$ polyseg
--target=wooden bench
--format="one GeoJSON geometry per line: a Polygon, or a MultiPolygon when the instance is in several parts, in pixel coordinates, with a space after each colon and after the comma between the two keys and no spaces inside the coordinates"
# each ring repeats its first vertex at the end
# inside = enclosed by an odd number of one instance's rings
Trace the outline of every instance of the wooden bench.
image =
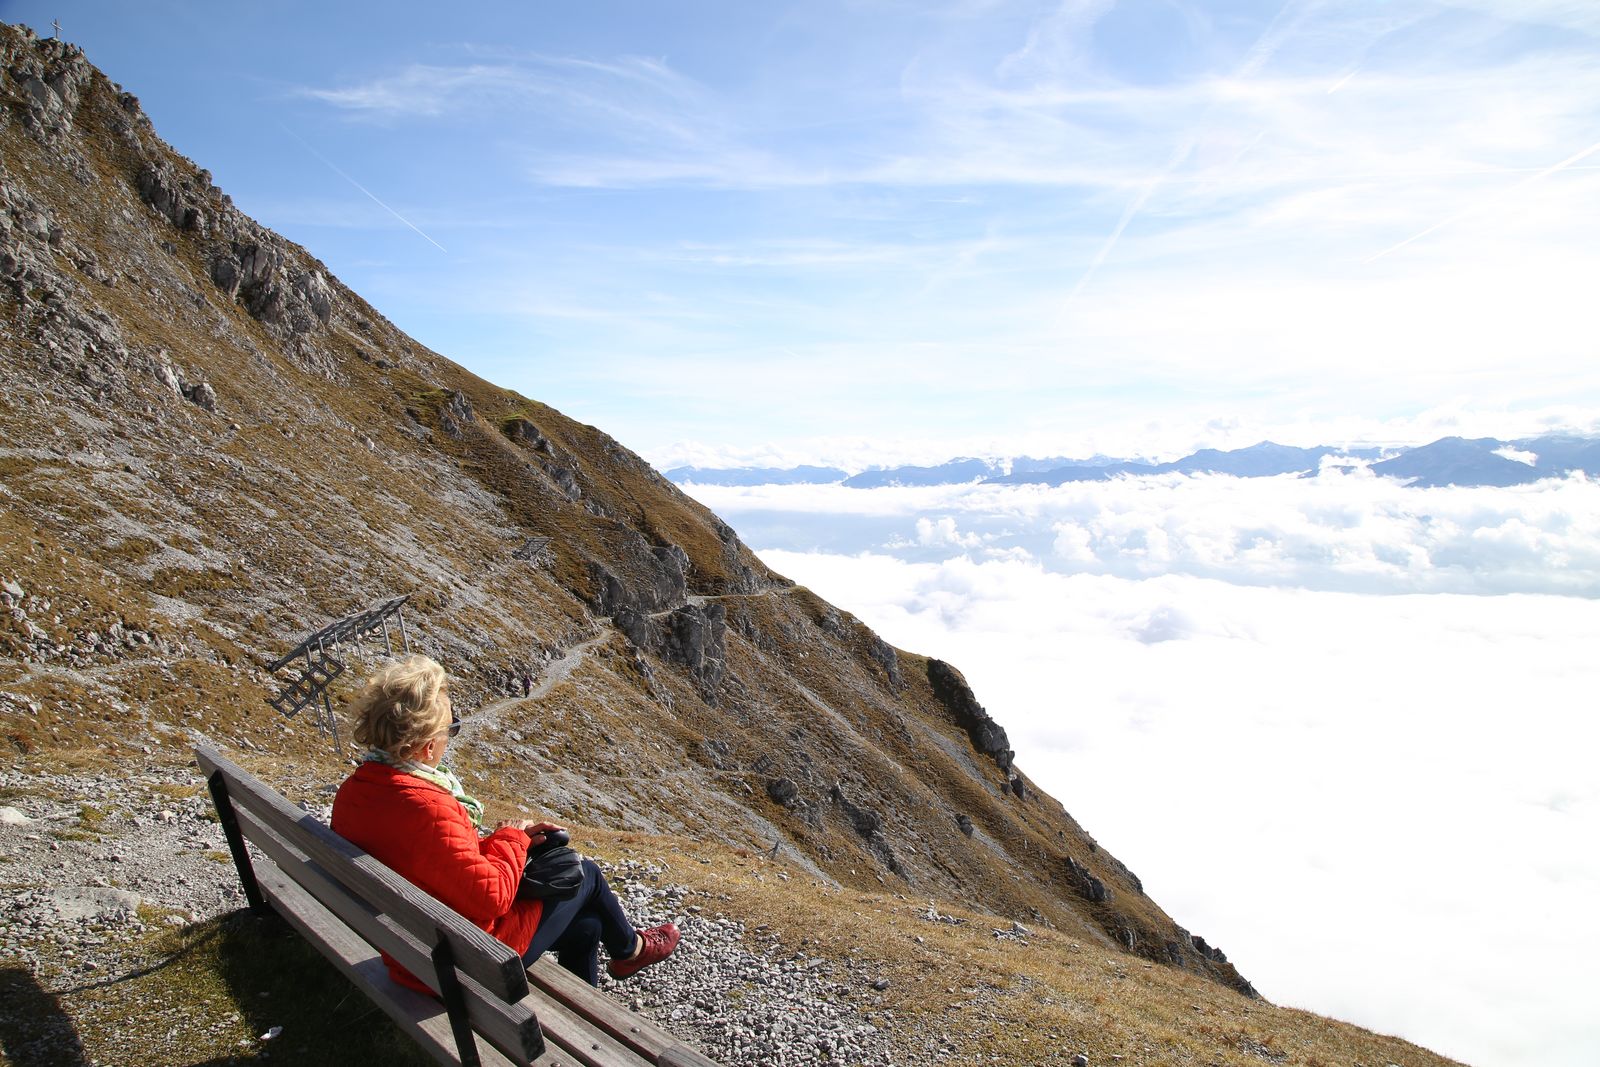
{"type": "Polygon", "coordinates": [[[332,961],[418,1043],[442,1063],[570,1067],[717,1067],[713,1062],[544,957],[528,972],[515,952],[338,835],[311,814],[296,807],[210,747],[195,749],[251,909],[280,916],[332,961]],[[394,983],[379,955],[381,948],[440,996],[434,999],[394,983]]]}

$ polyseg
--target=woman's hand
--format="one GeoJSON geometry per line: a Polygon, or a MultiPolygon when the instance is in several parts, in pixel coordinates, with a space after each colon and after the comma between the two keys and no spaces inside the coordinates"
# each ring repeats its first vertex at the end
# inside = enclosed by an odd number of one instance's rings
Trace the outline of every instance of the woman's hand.
{"type": "Polygon", "coordinates": [[[503,820],[496,825],[496,830],[508,827],[515,828],[529,835],[531,844],[536,845],[543,843],[545,839],[545,835],[550,832],[566,832],[567,828],[563,826],[549,822],[535,822],[531,820],[520,819],[518,820],[503,820]]]}

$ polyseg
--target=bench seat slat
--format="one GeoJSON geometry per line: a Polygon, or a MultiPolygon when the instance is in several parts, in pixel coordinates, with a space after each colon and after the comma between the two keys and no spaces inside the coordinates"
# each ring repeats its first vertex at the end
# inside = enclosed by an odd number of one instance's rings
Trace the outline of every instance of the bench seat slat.
{"type": "MultiPolygon", "coordinates": [[[[536,1002],[539,1016],[547,1042],[562,1049],[583,1067],[613,1067],[621,1065],[656,1064],[657,1056],[643,1055],[636,1049],[612,1036],[607,1026],[593,1018],[593,1008],[615,1006],[613,1002],[602,993],[574,975],[562,970],[580,988],[589,992],[587,997],[577,998],[581,1003],[571,1006],[546,996],[536,989],[529,997],[536,1002]]],[[[544,959],[549,966],[560,969],[552,960],[544,959]]]]}
{"type": "MultiPolygon", "coordinates": [[[[517,1005],[500,1004],[469,979],[464,979],[468,991],[467,1004],[473,1028],[492,1044],[512,1056],[511,1062],[528,1062],[527,1026],[536,1012],[548,1045],[547,1054],[532,1063],[571,1063],[578,1067],[602,1067],[634,1061],[631,1050],[612,1039],[605,1031],[562,1005],[534,994],[517,1005]]],[[[419,975],[431,966],[431,959],[406,935],[326,876],[315,863],[295,854],[293,847],[256,822],[260,836],[246,835],[272,859],[270,881],[262,879],[274,903],[285,902],[291,892],[283,887],[287,881],[330,913],[319,926],[329,930],[341,922],[350,928],[352,951],[362,944],[387,949],[405,965],[419,975]]],[[[395,995],[432,1015],[444,1016],[440,1002],[394,984],[380,958],[369,949],[367,955],[378,962],[363,967],[369,983],[388,986],[395,995]]],[[[446,1019],[443,1034],[453,1053],[454,1048],[446,1019]]],[[[245,811],[240,824],[249,826],[255,818],[245,811]]],[[[310,907],[297,897],[295,906],[304,914],[310,907]]],[[[568,975],[584,989],[595,991],[576,977],[568,975]]]]}
{"type": "Polygon", "coordinates": [[[215,751],[199,747],[195,753],[207,774],[220,771],[225,775],[233,804],[255,815],[283,838],[293,840],[329,874],[404,926],[420,943],[431,944],[440,930],[450,942],[460,971],[471,976],[506,1002],[516,1002],[526,995],[528,988],[525,972],[518,954],[327,827],[309,813],[296,808],[215,751]]]}
{"type": "Polygon", "coordinates": [[[195,749],[201,768],[225,782],[240,836],[256,847],[252,865],[263,895],[272,908],[334,963],[433,1057],[443,1063],[460,1063],[449,1016],[440,1001],[393,983],[378,953],[381,948],[430,987],[439,986],[430,952],[441,931],[450,943],[480,1058],[490,1067],[714,1067],[718,1065],[545,958],[526,975],[515,952],[374,859],[212,749],[204,746],[195,749]],[[532,1060],[529,1050],[540,1046],[542,1028],[544,1051],[532,1060]]]}
{"type": "MultiPolygon", "coordinates": [[[[259,864],[256,876],[273,909],[365,991],[408,1035],[440,1063],[459,1064],[459,1057],[449,1021],[442,1004],[432,998],[393,983],[376,952],[274,864],[259,864]]],[[[513,1067],[513,1061],[480,1042],[479,1055],[486,1067],[513,1067]]]]}
{"type": "MultiPolygon", "coordinates": [[[[715,1063],[697,1051],[690,1048],[653,1023],[629,1011],[559,965],[548,956],[543,956],[529,970],[529,980],[535,991],[553,1002],[577,1011],[617,1041],[652,1063],[678,1065],[682,1067],[718,1067],[715,1063]]],[[[548,1009],[540,1011],[541,1019],[546,1019],[548,1009]]]]}
{"type": "MultiPolygon", "coordinates": [[[[244,835],[273,861],[279,875],[287,877],[339,921],[374,948],[389,952],[401,965],[431,987],[437,988],[438,983],[429,949],[419,943],[388,916],[375,913],[371,906],[353,896],[345,887],[328,877],[323,869],[261,822],[246,808],[237,812],[244,835]]],[[[525,1061],[539,1046],[540,1020],[535,1019],[537,1004],[527,999],[511,1005],[484,993],[466,998],[469,1018],[474,1029],[512,1058],[525,1061]]],[[[460,977],[471,988],[482,989],[469,976],[460,977]]],[[[382,981],[392,984],[385,967],[382,981]]]]}

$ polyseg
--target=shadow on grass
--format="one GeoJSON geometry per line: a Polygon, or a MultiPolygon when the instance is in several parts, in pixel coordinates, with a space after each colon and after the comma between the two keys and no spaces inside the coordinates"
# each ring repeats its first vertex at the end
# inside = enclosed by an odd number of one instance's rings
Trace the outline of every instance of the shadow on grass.
{"type": "Polygon", "coordinates": [[[196,964],[215,969],[253,1040],[226,1056],[200,1062],[202,1067],[214,1064],[271,1061],[308,1065],[378,1064],[422,1067],[433,1062],[359,988],[287,925],[275,917],[260,918],[245,910],[218,920],[217,936],[209,942],[210,948],[197,956],[196,964]]]}
{"type": "Polygon", "coordinates": [[[11,962],[0,965],[0,1062],[21,1067],[85,1067],[93,1061],[147,1067],[221,1067],[225,1064],[286,1064],[339,1067],[364,1064],[424,1067],[434,1062],[349,979],[281,920],[240,911],[163,934],[144,948],[144,965],[68,987],[48,988],[28,969],[11,962]]]}
{"type": "Polygon", "coordinates": [[[19,1067],[83,1067],[88,1061],[75,1026],[55,995],[40,986],[31,971],[24,967],[9,965],[0,970],[0,1049],[6,1061],[19,1067]]]}

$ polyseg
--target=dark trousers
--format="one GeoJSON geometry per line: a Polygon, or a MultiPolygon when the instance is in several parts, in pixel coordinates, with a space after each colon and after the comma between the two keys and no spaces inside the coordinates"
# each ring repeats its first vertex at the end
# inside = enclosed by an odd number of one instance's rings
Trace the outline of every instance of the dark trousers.
{"type": "Polygon", "coordinates": [[[636,945],[636,932],[599,868],[592,860],[582,859],[583,881],[575,893],[562,901],[545,900],[538,927],[522,960],[529,966],[545,952],[553,949],[561,966],[593,985],[598,985],[598,948],[602,943],[613,960],[625,959],[632,954],[636,945]]]}

